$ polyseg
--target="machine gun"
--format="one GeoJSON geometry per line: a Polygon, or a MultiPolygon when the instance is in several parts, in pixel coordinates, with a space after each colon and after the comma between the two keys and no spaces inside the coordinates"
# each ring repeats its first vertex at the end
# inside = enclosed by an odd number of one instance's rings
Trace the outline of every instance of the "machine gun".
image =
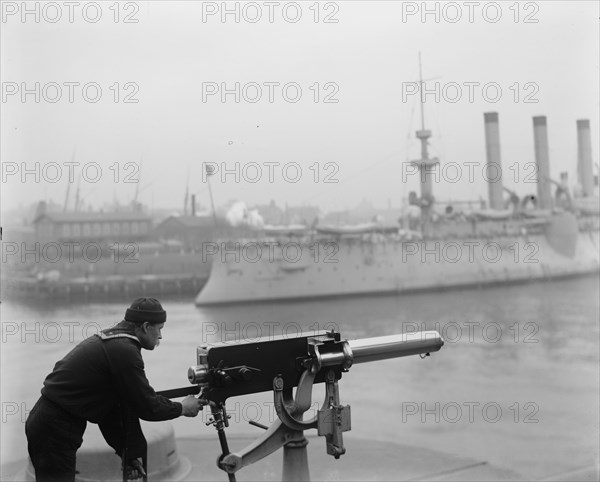
{"type": "Polygon", "coordinates": [[[235,481],[235,473],[243,467],[252,464],[284,446],[283,480],[309,480],[306,440],[302,431],[316,428],[319,436],[325,436],[327,453],[337,458],[345,453],[342,433],[351,429],[350,406],[340,404],[338,380],[355,364],[413,355],[424,357],[441,349],[444,342],[437,331],[416,332],[355,340],[343,340],[339,332],[320,332],[264,338],[241,343],[219,343],[197,347],[197,365],[188,368],[188,379],[194,386],[158,392],[164,396],[174,398],[196,393],[210,407],[213,417],[207,424],[213,424],[218,432],[222,453],[216,464],[229,475],[229,481],[235,481]],[[224,429],[229,425],[225,402],[228,398],[272,390],[277,419],[263,435],[239,452],[230,453],[224,429]],[[304,421],[302,416],[311,406],[312,388],[315,383],[326,383],[325,400],[314,418],[304,421]],[[291,390],[297,386],[294,398],[291,390]]]}

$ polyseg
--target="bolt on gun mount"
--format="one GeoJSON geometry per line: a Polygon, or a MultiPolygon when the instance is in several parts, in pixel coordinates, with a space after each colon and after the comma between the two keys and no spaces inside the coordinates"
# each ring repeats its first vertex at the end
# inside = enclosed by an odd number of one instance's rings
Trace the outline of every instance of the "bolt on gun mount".
{"type": "Polygon", "coordinates": [[[235,479],[235,472],[267,456],[283,446],[284,450],[283,480],[309,480],[304,430],[316,428],[319,435],[326,437],[327,453],[337,458],[345,453],[342,432],[350,430],[350,406],[340,406],[338,380],[355,364],[413,355],[426,356],[442,348],[444,341],[437,331],[416,332],[355,340],[342,340],[340,333],[322,331],[291,336],[265,337],[242,343],[221,343],[199,346],[197,350],[197,365],[188,369],[188,380],[196,386],[159,392],[170,399],[197,392],[210,405],[213,417],[208,424],[213,424],[217,430],[223,452],[217,462],[218,466],[228,473],[230,481],[235,479]],[[224,430],[229,424],[224,402],[228,398],[273,390],[274,404],[278,418],[261,437],[237,453],[230,453],[224,430]],[[304,421],[301,416],[310,408],[313,383],[326,383],[325,399],[321,408],[313,419],[304,421]],[[297,387],[295,397],[292,397],[292,387],[297,387]]]}

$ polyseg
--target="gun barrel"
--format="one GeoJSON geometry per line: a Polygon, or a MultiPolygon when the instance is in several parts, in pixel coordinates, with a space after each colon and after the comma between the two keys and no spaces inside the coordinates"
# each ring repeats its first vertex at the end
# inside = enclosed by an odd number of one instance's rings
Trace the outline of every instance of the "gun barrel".
{"type": "Polygon", "coordinates": [[[348,341],[350,347],[353,355],[353,364],[369,362],[419,354],[424,354],[439,351],[444,343],[443,339],[437,331],[423,331],[421,332],[416,332],[393,335],[353,340],[348,341]]]}
{"type": "MultiPolygon", "coordinates": [[[[321,367],[339,367],[347,370],[351,365],[419,354],[426,354],[440,350],[444,342],[438,331],[424,331],[346,341],[339,340],[335,341],[332,333],[324,332],[315,337],[305,335],[293,338],[280,338],[252,343],[216,347],[221,352],[216,354],[211,362],[202,359],[210,355],[204,355],[204,347],[199,358],[199,364],[188,369],[188,378],[191,384],[210,384],[211,372],[220,373],[224,379],[239,376],[246,381],[259,378],[261,380],[245,387],[251,387],[257,391],[262,391],[271,386],[272,380],[270,373],[273,358],[281,358],[283,365],[289,368],[288,378],[293,378],[298,374],[286,358],[292,349],[292,360],[305,353],[310,346],[315,346],[312,356],[316,356],[321,367]],[[226,350],[233,353],[226,362],[223,371],[216,368],[217,360],[221,360],[226,350]],[[224,372],[232,367],[238,372],[228,375],[224,372]],[[263,374],[258,377],[254,372],[263,374]]],[[[236,385],[241,391],[241,385],[236,385]]]]}

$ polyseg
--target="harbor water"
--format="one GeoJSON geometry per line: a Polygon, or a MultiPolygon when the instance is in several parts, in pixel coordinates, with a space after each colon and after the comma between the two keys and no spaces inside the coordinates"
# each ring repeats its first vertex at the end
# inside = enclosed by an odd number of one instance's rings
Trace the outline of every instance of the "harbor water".
{"type": "MultiPolygon", "coordinates": [[[[339,381],[341,402],[352,406],[352,430],[343,435],[347,454],[332,463],[343,464],[345,457],[362,457],[353,450],[353,438],[400,443],[487,461],[495,466],[513,470],[527,479],[538,479],[598,464],[599,444],[599,277],[593,277],[509,286],[404,295],[352,297],[296,302],[243,304],[211,307],[195,307],[192,299],[172,298],[160,299],[169,316],[158,349],[143,352],[148,380],[157,390],[187,386],[187,366],[195,364],[196,346],[206,342],[255,340],[258,336],[293,335],[300,331],[339,330],[344,338],[355,339],[410,331],[439,330],[446,342],[441,351],[423,359],[417,356],[356,365],[339,381]]],[[[2,408],[1,455],[2,465],[26,459],[25,418],[37,399],[44,378],[55,363],[80,340],[122,319],[126,306],[123,301],[103,303],[31,303],[2,300],[1,389],[2,408]]],[[[231,399],[226,404],[231,418],[228,433],[261,435],[261,430],[247,423],[252,420],[269,425],[276,417],[270,393],[231,399]]],[[[172,421],[177,437],[214,437],[214,453],[198,454],[213,465],[220,449],[214,428],[203,423],[209,416],[203,411],[197,419],[183,418],[172,421]]],[[[324,392],[322,385],[316,388],[311,409],[316,410],[324,392]]]]}

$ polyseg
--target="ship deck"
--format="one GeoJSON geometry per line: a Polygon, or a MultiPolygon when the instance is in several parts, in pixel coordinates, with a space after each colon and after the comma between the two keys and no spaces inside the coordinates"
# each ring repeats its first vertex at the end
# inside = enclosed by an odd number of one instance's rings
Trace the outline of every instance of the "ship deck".
{"type": "MultiPolygon", "coordinates": [[[[345,453],[338,461],[326,453],[325,439],[312,434],[305,434],[308,441],[307,452],[310,476],[312,481],[485,481],[532,480],[532,474],[525,475],[517,473],[509,467],[495,466],[484,459],[471,457],[462,453],[460,446],[454,454],[411,445],[409,441],[399,435],[398,439],[401,443],[361,438],[348,433],[344,438],[345,453]]],[[[149,451],[149,481],[179,481],[183,482],[224,481],[228,480],[227,474],[216,467],[216,460],[220,450],[217,435],[175,437],[170,424],[144,423],[149,451]]],[[[78,452],[78,482],[109,481],[120,482],[119,461],[95,427],[86,431],[83,445],[78,452]]],[[[283,450],[277,451],[252,465],[243,468],[235,474],[238,481],[281,481],[283,450]]],[[[572,467],[568,472],[536,474],[535,480],[558,481],[598,481],[599,469],[597,464],[586,467],[572,467]]],[[[34,480],[33,469],[26,458],[0,466],[0,481],[30,482],[34,480]]],[[[238,452],[257,439],[248,433],[227,436],[231,452],[238,452]]]]}
{"type": "MultiPolygon", "coordinates": [[[[337,461],[325,453],[324,439],[315,436],[308,436],[308,455],[310,476],[313,481],[486,481],[530,480],[511,470],[492,466],[487,461],[448,454],[404,444],[382,442],[348,437],[346,445],[348,452],[337,461]]],[[[218,451],[217,437],[198,437],[194,438],[177,438],[177,445],[181,466],[177,473],[170,479],[184,482],[227,481],[227,475],[216,467],[214,454],[218,451]]],[[[245,467],[235,475],[238,481],[281,481],[282,452],[278,451],[253,465],[245,467]]],[[[598,481],[598,467],[585,467],[577,470],[555,474],[549,474],[538,480],[553,481],[598,481]]],[[[23,481],[32,480],[25,469],[28,463],[24,460],[3,465],[0,475],[0,481],[23,481]]],[[[229,437],[231,449],[236,450],[250,443],[254,438],[247,436],[229,437]]]]}
{"type": "MultiPolygon", "coordinates": [[[[348,438],[346,443],[347,453],[337,460],[326,454],[324,438],[316,436],[307,436],[309,468],[311,480],[364,481],[430,480],[435,481],[466,480],[480,481],[491,480],[522,480],[520,476],[512,471],[493,467],[485,461],[453,456],[427,449],[412,447],[407,445],[348,438]]],[[[214,437],[197,437],[193,438],[177,438],[177,450],[181,461],[180,468],[170,480],[193,482],[227,480],[226,473],[217,468],[215,461],[218,450],[218,440],[214,437]]],[[[282,470],[282,451],[280,450],[257,463],[244,468],[236,474],[237,481],[274,481],[281,480],[282,470]]],[[[31,475],[26,472],[27,462],[25,460],[2,466],[1,481],[25,481],[32,480],[31,475]]],[[[252,442],[254,438],[247,436],[229,437],[230,448],[234,451],[242,448],[252,442]]]]}

